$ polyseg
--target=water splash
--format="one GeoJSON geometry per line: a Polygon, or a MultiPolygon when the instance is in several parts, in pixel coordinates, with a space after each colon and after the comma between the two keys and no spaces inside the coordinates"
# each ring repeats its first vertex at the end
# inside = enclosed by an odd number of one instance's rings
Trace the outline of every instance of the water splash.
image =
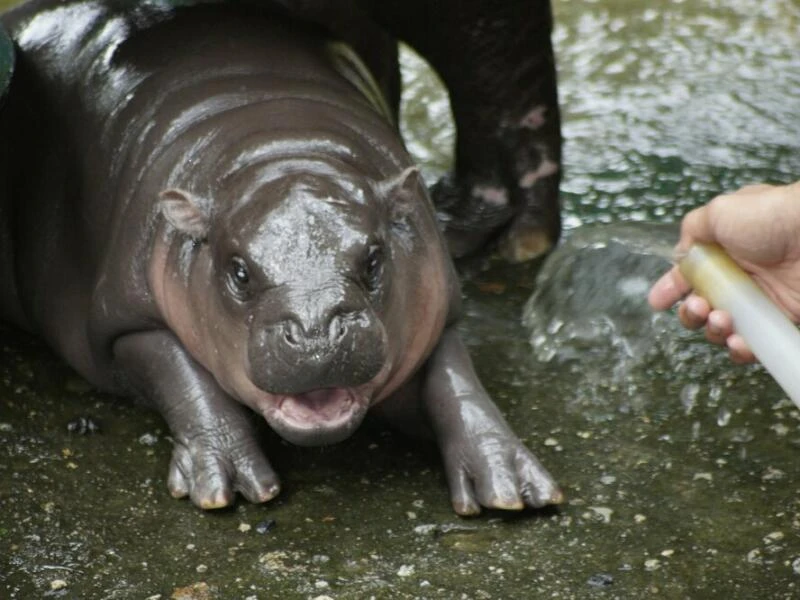
{"type": "MultiPolygon", "coordinates": [[[[523,321],[529,329],[533,354],[539,363],[570,372],[576,384],[572,403],[583,411],[590,407],[614,406],[622,411],[643,411],[653,407],[664,394],[663,388],[675,383],[670,402],[681,404],[687,416],[698,406],[701,393],[708,393],[707,406],[718,406],[719,416],[726,410],[720,403],[722,388],[738,377],[747,376],[753,369],[731,367],[725,352],[705,341],[701,333],[684,330],[672,312],[654,313],[646,302],[647,292],[654,281],[671,266],[672,249],[677,235],[677,226],[639,223],[585,226],[572,231],[568,238],[547,260],[538,275],[535,292],[526,304],[523,321]]],[[[720,426],[731,418],[718,418],[720,426]]]]}

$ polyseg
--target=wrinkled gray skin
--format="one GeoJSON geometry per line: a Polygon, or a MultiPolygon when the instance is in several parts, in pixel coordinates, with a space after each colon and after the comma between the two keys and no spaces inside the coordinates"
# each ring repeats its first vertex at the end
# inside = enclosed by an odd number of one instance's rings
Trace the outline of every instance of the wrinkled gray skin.
{"type": "Polygon", "coordinates": [[[175,13],[144,3],[120,13],[111,3],[54,1],[31,3],[4,15],[3,22],[17,43],[16,71],[0,116],[0,227],[0,315],[38,334],[86,378],[105,390],[149,399],[167,420],[175,443],[168,480],[170,492],[206,509],[227,506],[239,492],[252,502],[266,502],[279,492],[279,481],[256,440],[252,410],[285,439],[303,445],[334,443],[350,435],[370,409],[384,413],[401,427],[432,432],[441,448],[455,510],[466,516],[483,506],[517,510],[561,501],[554,481],[512,432],[480,384],[454,325],[460,307],[457,280],[431,205],[394,127],[330,65],[319,31],[229,6],[192,7],[175,13]]]}

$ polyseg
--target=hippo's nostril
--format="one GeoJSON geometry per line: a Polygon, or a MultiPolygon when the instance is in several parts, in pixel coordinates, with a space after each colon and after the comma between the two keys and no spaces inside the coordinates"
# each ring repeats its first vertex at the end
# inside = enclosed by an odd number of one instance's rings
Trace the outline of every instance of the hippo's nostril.
{"type": "Polygon", "coordinates": [[[345,320],[339,315],[333,317],[329,326],[329,334],[330,338],[334,341],[339,341],[345,336],[347,329],[345,320]]]}
{"type": "Polygon", "coordinates": [[[295,346],[300,343],[301,338],[299,325],[293,321],[289,320],[283,324],[283,339],[288,345],[295,346]]]}

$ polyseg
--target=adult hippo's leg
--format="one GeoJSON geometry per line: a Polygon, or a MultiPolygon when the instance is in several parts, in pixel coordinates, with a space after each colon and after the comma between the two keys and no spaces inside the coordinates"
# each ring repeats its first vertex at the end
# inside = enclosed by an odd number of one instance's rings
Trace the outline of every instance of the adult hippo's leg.
{"type": "Polygon", "coordinates": [[[168,479],[169,492],[175,497],[189,496],[195,505],[205,509],[225,507],[233,502],[236,490],[253,503],[265,502],[276,496],[280,488],[277,476],[264,456],[257,440],[255,428],[245,407],[228,397],[212,377],[189,356],[174,336],[165,330],[125,334],[114,344],[114,359],[117,372],[124,374],[123,386],[152,401],[169,425],[174,445],[168,479]]]}
{"type": "Polygon", "coordinates": [[[561,157],[561,140],[554,57],[551,43],[552,11],[548,0],[362,0],[386,29],[418,50],[440,74],[450,94],[457,130],[454,172],[441,180],[432,191],[453,254],[459,256],[473,252],[499,236],[501,252],[511,261],[525,261],[544,253],[558,240],[561,225],[558,195],[561,157]]]}
{"type": "Polygon", "coordinates": [[[377,24],[372,14],[373,4],[379,5],[381,0],[269,0],[268,4],[279,9],[293,18],[319,25],[350,45],[364,62],[373,77],[386,96],[387,102],[396,117],[399,110],[401,89],[397,39],[393,33],[377,24]]]}

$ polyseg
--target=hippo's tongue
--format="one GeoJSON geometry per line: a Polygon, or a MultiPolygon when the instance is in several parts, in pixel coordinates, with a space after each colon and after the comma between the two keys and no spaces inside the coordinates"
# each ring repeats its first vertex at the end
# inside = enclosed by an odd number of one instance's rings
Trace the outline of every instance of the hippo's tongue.
{"type": "Polygon", "coordinates": [[[323,423],[332,424],[340,420],[349,418],[353,411],[354,398],[352,390],[341,388],[327,388],[290,396],[285,396],[280,407],[281,414],[287,421],[296,423],[306,427],[317,425],[323,423]]]}

